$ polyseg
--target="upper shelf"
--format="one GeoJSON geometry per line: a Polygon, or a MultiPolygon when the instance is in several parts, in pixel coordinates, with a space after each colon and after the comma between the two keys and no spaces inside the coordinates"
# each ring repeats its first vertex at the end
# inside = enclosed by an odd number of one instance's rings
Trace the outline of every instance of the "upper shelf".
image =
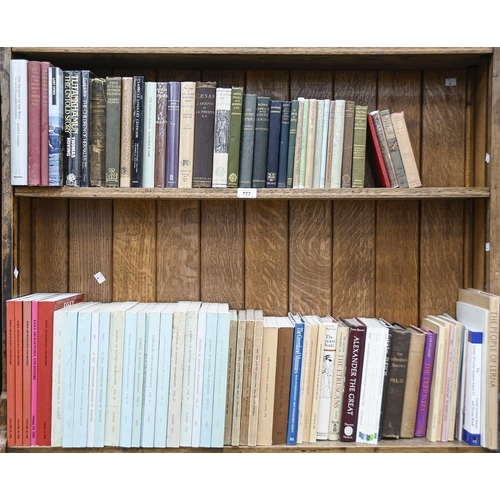
{"type": "Polygon", "coordinates": [[[190,189],[174,188],[107,188],[103,187],[85,188],[45,187],[15,187],[15,196],[22,197],[47,198],[72,198],[87,199],[91,198],[112,199],[126,198],[131,199],[245,199],[249,198],[290,200],[297,199],[386,199],[450,199],[489,198],[491,190],[487,187],[427,187],[414,189],[392,188],[352,188],[330,189],[252,189],[248,190],[221,188],[194,188],[190,189]]]}

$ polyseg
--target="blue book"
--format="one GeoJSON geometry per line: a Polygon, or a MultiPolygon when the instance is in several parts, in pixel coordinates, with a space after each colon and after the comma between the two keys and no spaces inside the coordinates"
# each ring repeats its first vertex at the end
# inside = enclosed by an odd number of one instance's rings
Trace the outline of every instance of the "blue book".
{"type": "Polygon", "coordinates": [[[280,152],[280,138],[283,104],[283,100],[270,100],[269,125],[269,133],[267,158],[266,179],[265,188],[278,188],[278,183],[279,154],[280,152]]]}
{"type": "Polygon", "coordinates": [[[169,397],[170,375],[170,365],[172,341],[173,313],[176,307],[177,303],[169,303],[161,312],[158,345],[158,369],[156,400],[154,442],[152,446],[162,448],[166,447],[167,429],[167,421],[169,397]]]}
{"type": "Polygon", "coordinates": [[[290,312],[288,315],[294,326],[293,351],[292,354],[292,369],[290,385],[290,396],[286,444],[292,445],[297,443],[299,408],[300,385],[302,366],[303,344],[305,325],[304,321],[298,314],[294,315],[290,312]]]}
{"type": "Polygon", "coordinates": [[[229,352],[230,318],[229,308],[228,304],[218,304],[217,331],[217,336],[215,354],[215,366],[214,379],[213,402],[212,426],[211,435],[211,448],[223,448],[227,390],[228,362],[229,352]]]}
{"type": "Polygon", "coordinates": [[[277,188],[287,188],[287,179],[288,157],[290,130],[290,123],[291,101],[284,101],[282,104],[282,109],[280,129],[279,158],[278,156],[278,175],[277,188]]]}
{"type": "Polygon", "coordinates": [[[48,107],[49,111],[49,186],[62,186],[63,182],[63,157],[64,104],[63,71],[57,67],[49,67],[48,71],[49,91],[49,103],[48,107]]]}
{"type": "Polygon", "coordinates": [[[180,121],[180,114],[181,82],[170,81],[168,84],[167,119],[166,176],[166,188],[173,188],[178,187],[178,173],[179,151],[180,121]]]}

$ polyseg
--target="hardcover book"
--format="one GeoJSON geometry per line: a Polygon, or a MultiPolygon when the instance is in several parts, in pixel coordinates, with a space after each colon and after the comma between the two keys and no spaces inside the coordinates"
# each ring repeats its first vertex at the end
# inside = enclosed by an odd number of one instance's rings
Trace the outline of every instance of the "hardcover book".
{"type": "Polygon", "coordinates": [[[269,137],[270,105],[270,98],[266,96],[257,96],[255,124],[255,135],[252,172],[252,188],[264,188],[266,183],[266,176],[267,160],[269,137]]]}
{"type": "Polygon", "coordinates": [[[231,446],[232,427],[234,392],[235,378],[236,356],[237,342],[238,320],[238,312],[232,308],[229,312],[230,316],[229,349],[228,347],[228,368],[226,394],[227,394],[225,416],[224,445],[231,446]]]}
{"type": "Polygon", "coordinates": [[[194,138],[196,82],[181,82],[180,108],[179,143],[178,176],[178,188],[192,188],[193,172],[194,138]]]}
{"type": "Polygon", "coordinates": [[[143,144],[143,157],[142,161],[143,165],[142,183],[142,187],[147,188],[154,188],[155,152],[156,130],[156,82],[145,82],[144,95],[144,109],[143,144]]]}
{"type": "Polygon", "coordinates": [[[288,158],[290,134],[291,101],[282,101],[282,109],[280,129],[280,136],[278,160],[278,179],[277,188],[287,188],[288,162],[288,158]]]}
{"type": "Polygon", "coordinates": [[[292,183],[292,188],[300,188],[300,169],[302,153],[302,142],[303,130],[304,112],[305,100],[302,96],[297,99],[297,116],[295,138],[295,143],[292,174],[293,172],[292,183]]]}
{"type": "Polygon", "coordinates": [[[319,188],[323,188],[327,187],[326,182],[327,161],[328,155],[329,131],[330,118],[331,100],[329,99],[324,99],[323,119],[322,126],[323,130],[321,136],[322,136],[321,153],[320,171],[319,178],[319,188]]]}
{"type": "Polygon", "coordinates": [[[179,166],[179,148],[181,107],[181,83],[176,81],[169,81],[168,86],[167,117],[167,126],[166,137],[167,141],[166,152],[166,172],[165,176],[166,182],[166,187],[170,188],[174,188],[178,187],[179,166]]]}
{"type": "Polygon", "coordinates": [[[80,187],[90,187],[90,169],[89,165],[90,151],[90,112],[91,94],[92,90],[91,81],[95,76],[90,70],[81,70],[82,80],[81,125],[81,180],[80,187]]]}
{"type": "Polygon", "coordinates": [[[33,186],[37,186],[41,185],[41,62],[37,61],[28,61],[28,155],[28,185],[33,186]]]}
{"type": "Polygon", "coordinates": [[[270,103],[269,126],[269,135],[266,172],[266,177],[265,188],[278,188],[278,183],[279,154],[280,152],[280,136],[282,120],[283,105],[283,101],[279,100],[271,100],[270,103]]]}
{"type": "Polygon", "coordinates": [[[156,122],[155,151],[155,187],[160,188],[165,187],[166,161],[166,141],[167,119],[168,89],[168,82],[157,82],[156,122]]]}
{"type": "Polygon", "coordinates": [[[106,144],[106,80],[102,78],[92,78],[91,83],[92,88],[90,98],[90,149],[89,158],[90,180],[90,185],[94,187],[99,187],[104,186],[105,180],[106,144]]]}
{"type": "Polygon", "coordinates": [[[132,101],[132,125],[131,148],[131,187],[142,187],[143,165],[143,150],[144,146],[143,141],[144,115],[144,96],[145,80],[143,76],[133,76],[132,101]]]}
{"type": "Polygon", "coordinates": [[[10,137],[11,159],[11,186],[24,185],[28,185],[28,61],[24,59],[11,59],[9,64],[10,74],[10,137]]]}
{"type": "Polygon", "coordinates": [[[62,186],[63,182],[63,146],[64,114],[64,99],[63,72],[61,68],[51,66],[48,70],[49,98],[48,101],[48,139],[49,143],[48,152],[48,186],[62,186]]]}
{"type": "Polygon", "coordinates": [[[213,166],[212,183],[212,187],[218,187],[223,188],[227,187],[228,169],[230,129],[231,105],[231,88],[224,88],[220,87],[216,89],[215,113],[214,136],[213,166]]]}
{"type": "Polygon", "coordinates": [[[257,94],[244,94],[243,98],[242,119],[240,154],[239,179],[239,187],[244,188],[248,188],[252,187],[252,173],[255,137],[255,127],[257,100],[257,94]]]}
{"type": "MultiPolygon", "coordinates": [[[[307,149],[308,145],[309,116],[310,99],[304,99],[303,106],[302,119],[298,118],[298,127],[301,123],[300,144],[300,155],[297,160],[298,160],[298,181],[297,188],[305,188],[306,166],[308,151],[307,149]]],[[[299,137],[298,135],[297,141],[299,137]]]]}
{"type": "Polygon", "coordinates": [[[319,99],[317,102],[316,123],[315,127],[316,133],[314,145],[314,159],[312,173],[312,187],[318,189],[320,186],[321,164],[322,160],[323,132],[323,126],[325,103],[325,99],[319,99]]]}
{"type": "Polygon", "coordinates": [[[382,153],[379,138],[376,131],[372,113],[367,115],[368,126],[367,137],[367,150],[366,150],[368,161],[371,167],[376,186],[386,188],[391,187],[391,181],[390,181],[382,153]]]}
{"type": "Polygon", "coordinates": [[[132,131],[133,109],[133,78],[128,76],[121,79],[121,118],[120,141],[120,158],[119,183],[120,187],[131,187],[132,157],[132,131]]]}
{"type": "Polygon", "coordinates": [[[356,188],[361,188],[365,186],[365,170],[366,148],[367,122],[367,106],[357,105],[355,107],[354,121],[353,142],[352,169],[351,187],[356,188]]]}
{"type": "Polygon", "coordinates": [[[313,180],[316,138],[318,100],[314,98],[309,99],[308,114],[307,142],[306,151],[307,151],[306,158],[304,180],[304,188],[312,188],[313,180]]]}
{"type": "MultiPolygon", "coordinates": [[[[355,103],[354,101],[346,101],[345,106],[344,129],[342,157],[341,182],[341,187],[352,187],[352,173],[353,151],[354,125],[355,103]]],[[[335,114],[335,120],[337,120],[336,112],[335,114]]]]}
{"type": "Polygon", "coordinates": [[[239,172],[240,150],[241,138],[242,116],[243,94],[243,87],[234,87],[233,85],[231,92],[231,104],[230,127],[229,141],[228,162],[228,168],[227,187],[232,188],[237,188],[239,183],[239,172]]]}
{"type": "Polygon", "coordinates": [[[293,186],[294,167],[295,155],[297,133],[297,129],[298,111],[299,105],[298,100],[292,100],[290,104],[290,123],[288,143],[287,168],[286,181],[286,188],[292,188],[293,186]]]}
{"type": "Polygon", "coordinates": [[[49,107],[49,103],[51,95],[51,90],[49,84],[49,69],[54,66],[45,60],[41,64],[41,76],[40,127],[40,185],[45,186],[49,186],[49,107]]]}
{"type": "Polygon", "coordinates": [[[68,187],[79,187],[81,182],[81,126],[82,76],[80,70],[67,70],[63,72],[64,78],[64,156],[64,185],[68,187]]]}
{"type": "Polygon", "coordinates": [[[105,187],[119,187],[120,175],[121,134],[121,118],[122,96],[122,77],[106,77],[106,110],[105,163],[105,187]]]}
{"type": "Polygon", "coordinates": [[[379,112],[381,122],[387,141],[389,151],[398,183],[400,187],[405,188],[409,187],[397,139],[395,133],[393,124],[391,119],[391,115],[389,109],[384,109],[379,112]]]}
{"type": "Polygon", "coordinates": [[[380,150],[390,183],[390,187],[398,187],[398,181],[391,156],[387,139],[384,130],[379,110],[375,110],[369,113],[374,127],[380,150]]]}

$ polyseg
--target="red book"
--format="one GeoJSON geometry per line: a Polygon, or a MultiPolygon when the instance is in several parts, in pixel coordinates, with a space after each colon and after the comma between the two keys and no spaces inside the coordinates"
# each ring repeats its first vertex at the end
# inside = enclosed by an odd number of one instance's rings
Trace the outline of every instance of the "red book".
{"type": "MultiPolygon", "coordinates": [[[[83,293],[65,293],[63,294],[57,294],[49,298],[43,299],[37,302],[38,310],[38,341],[37,364],[37,380],[36,429],[36,444],[40,446],[51,446],[51,440],[52,385],[53,334],[53,325],[54,311],[82,301],[83,297],[83,293]]],[[[31,319],[34,321],[35,317],[31,319]]]]}
{"type": "Polygon", "coordinates": [[[23,304],[21,300],[15,300],[15,307],[14,340],[14,353],[15,375],[15,390],[14,394],[15,414],[15,445],[22,445],[22,398],[23,382],[22,359],[22,332],[23,310],[23,304]]]}
{"type": "Polygon", "coordinates": [[[368,161],[371,167],[375,182],[377,187],[391,188],[390,180],[388,175],[378,139],[375,126],[372,115],[369,112],[367,116],[368,122],[367,145],[367,151],[368,161]]]}
{"type": "Polygon", "coordinates": [[[28,61],[28,185],[33,186],[39,186],[41,183],[41,63],[37,61],[28,61]]]}
{"type": "Polygon", "coordinates": [[[7,382],[7,445],[12,446],[16,444],[15,433],[16,422],[15,393],[15,381],[16,377],[15,364],[15,301],[11,299],[6,301],[6,358],[7,366],[6,370],[7,382]]]}
{"type": "Polygon", "coordinates": [[[355,318],[345,319],[340,320],[350,328],[346,360],[346,371],[344,395],[342,411],[340,434],[340,441],[347,442],[356,442],[356,437],[360,390],[361,385],[366,333],[366,326],[355,318]]]}
{"type": "Polygon", "coordinates": [[[48,62],[41,62],[41,102],[40,106],[41,112],[40,117],[40,142],[40,164],[41,180],[40,184],[43,186],[49,186],[49,92],[48,71],[49,67],[52,67],[52,64],[48,62]]]}

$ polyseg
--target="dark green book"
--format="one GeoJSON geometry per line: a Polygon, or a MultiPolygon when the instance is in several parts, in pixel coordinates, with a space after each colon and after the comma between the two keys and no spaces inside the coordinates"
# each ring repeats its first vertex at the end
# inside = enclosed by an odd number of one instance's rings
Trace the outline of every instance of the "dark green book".
{"type": "Polygon", "coordinates": [[[270,107],[270,98],[265,96],[257,96],[257,103],[255,125],[255,133],[254,152],[252,174],[252,188],[264,188],[266,184],[267,160],[268,151],[269,133],[270,107]]]}
{"type": "Polygon", "coordinates": [[[290,121],[291,101],[283,101],[282,107],[280,137],[278,165],[278,179],[277,188],[287,188],[288,151],[289,149],[290,125],[290,121]]]}
{"type": "Polygon", "coordinates": [[[254,147],[255,135],[255,122],[256,114],[257,94],[244,94],[243,98],[242,119],[240,150],[240,155],[239,178],[238,186],[244,188],[248,188],[252,187],[252,174],[254,147]]]}
{"type": "Polygon", "coordinates": [[[238,188],[238,181],[240,154],[241,128],[242,118],[243,91],[243,87],[232,87],[231,94],[231,105],[230,128],[228,167],[228,171],[227,188],[238,188]]]}
{"type": "Polygon", "coordinates": [[[351,186],[354,188],[363,188],[365,185],[365,171],[366,149],[367,119],[367,106],[359,105],[355,105],[354,122],[353,145],[352,167],[351,186]]]}
{"type": "Polygon", "coordinates": [[[292,100],[290,110],[290,118],[289,135],[288,146],[287,167],[286,184],[286,188],[293,188],[293,172],[295,156],[295,150],[297,129],[298,107],[298,100],[292,100]]]}
{"type": "Polygon", "coordinates": [[[106,77],[106,130],[105,171],[105,187],[119,187],[120,158],[121,130],[121,77],[106,77]]]}
{"type": "Polygon", "coordinates": [[[102,78],[92,78],[91,81],[90,120],[90,151],[89,156],[90,186],[103,187],[105,181],[104,174],[105,168],[106,124],[106,80],[102,78]]]}

